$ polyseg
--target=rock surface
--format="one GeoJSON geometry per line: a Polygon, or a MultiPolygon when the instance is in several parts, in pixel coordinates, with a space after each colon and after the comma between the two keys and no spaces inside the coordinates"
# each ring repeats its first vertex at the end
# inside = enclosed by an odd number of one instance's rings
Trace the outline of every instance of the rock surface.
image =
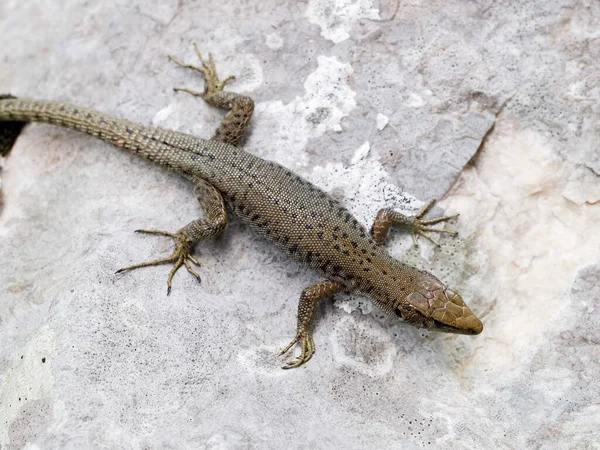
{"type": "Polygon", "coordinates": [[[460,239],[443,238],[441,250],[424,243],[418,252],[401,233],[391,233],[390,252],[411,263],[430,270],[459,290],[484,321],[484,332],[476,337],[434,334],[397,324],[359,297],[337,296],[335,303],[323,303],[314,335],[318,353],[303,368],[282,372],[277,354],[294,335],[297,298],[304,287],[318,280],[315,274],[291,261],[234,219],[223,237],[198,246],[203,284],[179,272],[171,296],[165,296],[167,266],[115,276],[116,269],[172,250],[170,241],[131,234],[140,227],[175,230],[201,213],[187,182],[84,135],[45,125],[27,126],[2,171],[4,205],[0,217],[0,448],[232,448],[455,448],[597,448],[600,436],[600,112],[600,3],[595,0],[462,1],[288,0],[252,2],[220,1],[103,2],[3,0],[0,4],[0,92],[68,101],[143,122],[210,137],[223,114],[186,94],[171,92],[173,86],[202,87],[198,77],[167,62],[167,53],[194,62],[193,41],[214,54],[221,73],[238,75],[231,88],[252,95],[258,105],[245,149],[284,164],[343,200],[366,225],[384,204],[412,212],[430,198],[443,198],[437,212],[460,213],[460,239]]]}

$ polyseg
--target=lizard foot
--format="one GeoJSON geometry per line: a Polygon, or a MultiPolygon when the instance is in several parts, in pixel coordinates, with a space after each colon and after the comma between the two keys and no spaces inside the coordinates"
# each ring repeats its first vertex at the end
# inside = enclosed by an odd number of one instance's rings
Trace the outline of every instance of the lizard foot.
{"type": "Polygon", "coordinates": [[[299,357],[281,368],[285,369],[289,369],[297,367],[307,362],[311,358],[315,351],[315,348],[311,333],[307,331],[301,331],[296,334],[296,336],[280,354],[280,356],[288,352],[296,343],[300,343],[301,347],[301,353],[299,357]]]}
{"type": "Polygon", "coordinates": [[[417,234],[422,236],[427,239],[435,245],[439,246],[441,245],[425,233],[428,232],[432,232],[445,233],[453,235],[458,235],[456,231],[428,227],[431,225],[449,220],[458,217],[459,214],[448,216],[441,216],[436,218],[424,220],[422,218],[436,201],[431,199],[415,216],[406,217],[406,226],[409,230],[415,246],[418,247],[417,234]]]}
{"type": "Polygon", "coordinates": [[[230,81],[235,80],[235,76],[227,76],[224,80],[219,80],[213,58],[212,54],[209,52],[209,62],[205,61],[195,42],[194,45],[195,50],[202,64],[202,67],[183,63],[169,54],[168,58],[181,67],[188,68],[203,74],[205,82],[204,92],[198,92],[185,88],[174,88],[175,91],[183,91],[199,97],[204,98],[212,95],[221,92],[226,83],[230,81]]]}
{"type": "Polygon", "coordinates": [[[458,217],[458,214],[449,216],[443,216],[431,219],[421,219],[433,205],[434,200],[430,200],[415,216],[408,216],[388,208],[381,209],[378,213],[371,229],[371,237],[379,244],[383,244],[389,228],[393,225],[408,230],[413,240],[415,247],[418,247],[417,235],[423,236],[437,246],[441,245],[434,240],[426,233],[430,232],[445,233],[453,235],[458,235],[456,231],[429,227],[431,225],[458,217]]]}
{"type": "Polygon", "coordinates": [[[171,291],[171,285],[173,277],[176,272],[181,266],[185,266],[189,273],[193,275],[200,283],[201,277],[190,267],[190,261],[196,265],[200,266],[199,262],[195,257],[191,255],[191,250],[192,244],[189,240],[184,232],[172,233],[155,230],[145,230],[141,229],[134,232],[139,233],[156,234],[171,237],[175,242],[175,249],[171,255],[167,257],[134,265],[119,270],[115,273],[120,273],[138,268],[152,266],[171,262],[175,264],[169,273],[167,283],[168,287],[167,292],[168,296],[171,291]]]}

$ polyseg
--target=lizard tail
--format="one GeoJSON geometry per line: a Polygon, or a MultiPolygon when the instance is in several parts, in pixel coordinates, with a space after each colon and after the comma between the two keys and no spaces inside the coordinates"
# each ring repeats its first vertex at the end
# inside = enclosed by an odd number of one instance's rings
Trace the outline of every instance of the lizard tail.
{"type": "MultiPolygon", "coordinates": [[[[26,122],[14,121],[8,121],[4,122],[0,122],[0,157],[8,155],[26,122]]],[[[0,94],[0,101],[7,99],[13,99],[17,97],[7,94],[0,94]]]]}
{"type": "MultiPolygon", "coordinates": [[[[0,96],[0,155],[7,153],[25,122],[43,122],[75,130],[98,138],[118,147],[123,148],[138,156],[175,170],[181,170],[187,166],[187,154],[180,149],[183,141],[189,140],[189,136],[182,133],[169,131],[156,127],[148,127],[93,110],[76,106],[66,103],[32,99],[16,98],[9,96],[0,96]]],[[[204,141],[194,138],[195,146],[202,146],[204,141]]]]}

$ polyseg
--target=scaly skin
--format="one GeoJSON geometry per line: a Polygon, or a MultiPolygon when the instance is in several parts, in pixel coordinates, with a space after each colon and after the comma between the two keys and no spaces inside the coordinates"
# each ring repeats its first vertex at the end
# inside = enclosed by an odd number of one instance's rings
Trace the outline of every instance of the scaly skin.
{"type": "Polygon", "coordinates": [[[396,225],[409,229],[416,243],[416,234],[427,237],[426,232],[443,230],[428,228],[431,224],[447,220],[452,217],[421,220],[431,202],[416,216],[408,217],[389,209],[381,209],[369,233],[340,203],[312,184],[279,164],[261,159],[242,150],[237,145],[252,115],[254,103],[251,98],[222,90],[229,77],[220,82],[211,56],[207,63],[196,49],[202,63],[201,67],[184,64],[171,57],[176,64],[203,73],[206,87],[202,93],[183,88],[175,89],[201,97],[209,104],[230,110],[212,139],[206,140],[182,133],[141,125],[83,108],[59,102],[0,96],[0,149],[0,154],[6,154],[14,142],[23,122],[40,121],[70,128],[89,134],[184,175],[195,185],[196,195],[206,213],[206,218],[193,221],[175,233],[152,230],[137,230],[142,232],[166,235],[175,239],[175,250],[169,257],[125,268],[120,271],[169,262],[175,263],[168,277],[168,293],[173,275],[181,266],[200,279],[189,263],[200,264],[190,253],[195,244],[222,231],[227,223],[226,204],[255,231],[273,242],[295,259],[308,265],[321,274],[326,280],[304,290],[299,301],[297,330],[295,338],[282,353],[289,351],[298,342],[301,348],[301,355],[283,368],[296,367],[309,360],[314,352],[312,333],[316,302],[339,292],[358,292],[368,297],[385,312],[415,326],[453,333],[477,334],[482,331],[483,325],[465,304],[460,296],[430,274],[395,260],[382,246],[390,226],[396,225]]]}

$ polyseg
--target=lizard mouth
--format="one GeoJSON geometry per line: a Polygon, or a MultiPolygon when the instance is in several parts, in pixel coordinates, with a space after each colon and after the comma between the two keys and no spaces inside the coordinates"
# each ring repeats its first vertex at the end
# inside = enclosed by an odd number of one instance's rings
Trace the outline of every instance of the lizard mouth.
{"type": "Polygon", "coordinates": [[[435,319],[433,319],[434,330],[445,332],[457,334],[472,335],[477,335],[481,333],[483,326],[480,321],[472,327],[466,328],[459,328],[446,324],[435,319]]]}

